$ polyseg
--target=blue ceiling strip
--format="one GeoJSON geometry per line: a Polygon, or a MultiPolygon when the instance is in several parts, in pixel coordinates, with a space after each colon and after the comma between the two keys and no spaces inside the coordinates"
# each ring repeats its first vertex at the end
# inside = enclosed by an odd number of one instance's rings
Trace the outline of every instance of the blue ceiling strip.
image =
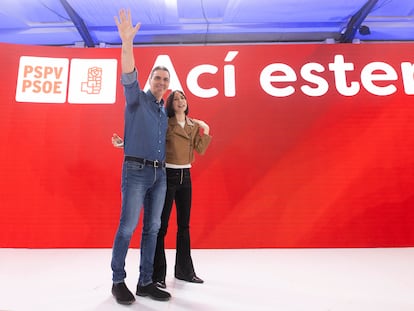
{"type": "Polygon", "coordinates": [[[77,29],[87,47],[95,47],[95,43],[86,25],[81,17],[77,13],[70,5],[66,0],[60,0],[61,3],[65,9],[67,13],[77,29]]]}
{"type": "Polygon", "coordinates": [[[357,31],[361,26],[362,23],[376,4],[377,4],[378,0],[368,0],[360,10],[354,15],[353,15],[348,24],[345,31],[341,36],[339,40],[340,43],[351,43],[353,40],[357,31]]]}

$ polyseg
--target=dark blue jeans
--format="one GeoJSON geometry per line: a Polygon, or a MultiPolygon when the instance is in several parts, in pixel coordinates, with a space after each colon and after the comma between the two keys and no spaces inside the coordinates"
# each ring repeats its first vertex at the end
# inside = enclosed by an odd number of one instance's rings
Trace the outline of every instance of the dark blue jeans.
{"type": "Polygon", "coordinates": [[[167,168],[167,192],[163,211],[161,217],[161,226],[158,234],[157,243],[154,261],[154,266],[153,281],[165,281],[167,267],[165,253],[165,237],[167,233],[168,225],[174,201],[176,206],[177,216],[177,223],[176,250],[175,275],[191,279],[195,274],[191,254],[189,226],[192,196],[192,189],[190,169],[175,169],[167,168]]]}
{"type": "Polygon", "coordinates": [[[120,221],[113,245],[111,266],[113,273],[113,282],[116,283],[122,282],[126,277],[125,266],[125,261],[131,238],[138,223],[142,205],[144,209],[143,218],[143,225],[140,248],[140,273],[138,283],[142,287],[152,282],[153,264],[158,232],[160,227],[160,221],[166,193],[166,169],[150,167],[137,162],[129,161],[124,161],[123,165],[122,180],[122,204],[120,221]]]}

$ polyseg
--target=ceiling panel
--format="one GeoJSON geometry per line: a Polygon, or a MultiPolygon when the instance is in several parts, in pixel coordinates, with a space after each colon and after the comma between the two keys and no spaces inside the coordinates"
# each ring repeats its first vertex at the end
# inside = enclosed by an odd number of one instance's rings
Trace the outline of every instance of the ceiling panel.
{"type": "Polygon", "coordinates": [[[358,27],[351,38],[362,41],[414,41],[414,0],[254,0],[149,0],[145,1],[127,0],[37,0],[2,0],[0,4],[0,42],[42,45],[106,46],[119,45],[120,41],[114,21],[114,17],[120,8],[131,8],[134,23],[141,22],[142,26],[136,38],[136,44],[197,44],[287,42],[323,42],[328,39],[337,43],[349,25],[351,19],[368,2],[374,5],[354,27],[358,27]],[[362,24],[369,34],[361,34],[358,30],[362,24]]]}

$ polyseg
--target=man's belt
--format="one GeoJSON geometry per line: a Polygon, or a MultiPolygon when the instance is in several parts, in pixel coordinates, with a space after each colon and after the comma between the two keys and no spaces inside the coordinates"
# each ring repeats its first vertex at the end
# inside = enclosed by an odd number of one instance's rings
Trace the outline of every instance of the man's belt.
{"type": "Polygon", "coordinates": [[[152,167],[157,168],[165,167],[165,162],[156,160],[154,161],[136,157],[130,156],[125,156],[125,161],[132,161],[140,163],[144,165],[152,167]]]}

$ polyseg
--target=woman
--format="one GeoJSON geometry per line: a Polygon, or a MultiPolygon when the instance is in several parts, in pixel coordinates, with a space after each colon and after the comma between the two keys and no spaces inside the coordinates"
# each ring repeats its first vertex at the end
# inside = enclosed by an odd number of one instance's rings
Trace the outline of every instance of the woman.
{"type": "MultiPolygon", "coordinates": [[[[172,208],[174,201],[176,206],[177,216],[176,255],[175,266],[175,278],[194,283],[203,283],[204,281],[196,275],[191,256],[191,252],[189,226],[192,197],[192,189],[190,169],[194,158],[194,151],[202,155],[207,149],[211,139],[209,126],[203,121],[189,118],[188,115],[189,109],[185,94],[181,91],[177,91],[172,92],[168,97],[166,103],[167,112],[169,119],[166,140],[166,160],[167,182],[167,190],[165,202],[161,218],[161,226],[158,235],[154,263],[153,281],[158,287],[166,288],[165,280],[167,268],[164,243],[172,208]]],[[[115,133],[112,141],[115,147],[122,146],[122,141],[115,133]]]]}

